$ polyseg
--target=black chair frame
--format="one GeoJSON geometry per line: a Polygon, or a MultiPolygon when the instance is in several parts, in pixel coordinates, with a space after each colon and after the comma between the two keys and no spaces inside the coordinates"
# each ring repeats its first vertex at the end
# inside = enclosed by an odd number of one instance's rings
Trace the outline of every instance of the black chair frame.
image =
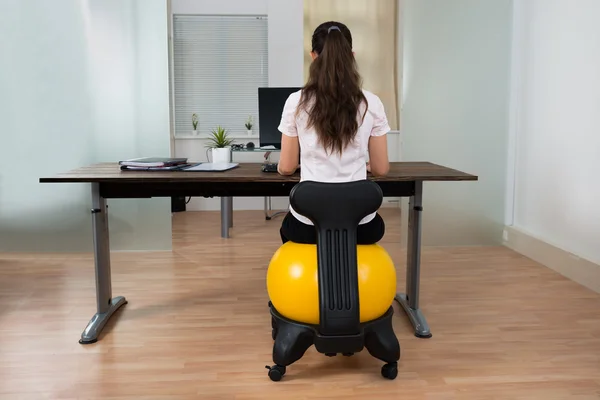
{"type": "Polygon", "coordinates": [[[274,366],[267,366],[272,381],[279,381],[285,375],[287,367],[299,360],[313,344],[317,351],[328,356],[344,355],[350,356],[366,348],[372,356],[386,363],[381,370],[382,377],[395,380],[397,373],[397,364],[400,358],[400,346],[392,325],[393,309],[391,305],[384,315],[372,321],[360,322],[357,257],[357,228],[364,217],[378,210],[383,200],[382,192],[379,185],[369,180],[341,183],[323,183],[311,181],[304,181],[296,185],[290,193],[290,205],[299,213],[312,221],[317,231],[317,248],[320,316],[318,325],[306,324],[291,320],[281,315],[270,301],[269,306],[272,318],[273,358],[274,366]]]}

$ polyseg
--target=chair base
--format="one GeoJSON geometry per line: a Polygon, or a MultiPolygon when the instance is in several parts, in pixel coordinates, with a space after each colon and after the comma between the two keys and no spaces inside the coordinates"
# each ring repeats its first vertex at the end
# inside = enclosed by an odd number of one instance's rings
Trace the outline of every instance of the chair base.
{"type": "Polygon", "coordinates": [[[273,356],[274,366],[266,367],[269,371],[269,377],[274,381],[280,381],[285,374],[287,367],[299,360],[310,347],[314,344],[317,351],[328,356],[335,356],[339,354],[350,356],[361,351],[365,348],[374,357],[386,363],[381,370],[382,376],[388,379],[395,379],[397,375],[397,364],[400,358],[400,346],[392,326],[393,308],[391,307],[378,319],[361,324],[359,334],[355,335],[332,337],[322,336],[319,332],[319,326],[301,323],[289,319],[281,315],[269,301],[272,323],[272,337],[274,341],[273,356]]]}

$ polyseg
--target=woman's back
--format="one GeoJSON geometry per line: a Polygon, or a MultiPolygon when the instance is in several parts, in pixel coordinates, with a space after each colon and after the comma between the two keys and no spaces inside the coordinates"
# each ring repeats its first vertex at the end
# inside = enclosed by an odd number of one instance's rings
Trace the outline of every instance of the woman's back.
{"type": "MultiPolygon", "coordinates": [[[[346,182],[366,179],[367,173],[367,162],[369,154],[369,142],[372,137],[379,137],[385,135],[390,130],[383,105],[378,96],[363,89],[367,102],[362,104],[359,108],[356,117],[359,122],[357,132],[341,152],[333,152],[325,147],[314,126],[309,125],[309,116],[306,110],[298,108],[302,91],[291,94],[285,104],[279,129],[284,135],[297,138],[300,147],[301,181],[307,180],[321,182],[346,182]]],[[[291,208],[289,209],[297,219],[306,224],[311,224],[310,220],[300,215],[291,208]]],[[[376,214],[371,214],[363,219],[361,223],[369,222],[376,214]]]]}
{"type": "Polygon", "coordinates": [[[309,117],[306,110],[297,110],[302,92],[298,91],[290,95],[284,107],[281,123],[278,129],[285,135],[293,137],[297,136],[300,147],[301,180],[310,180],[322,182],[344,182],[366,179],[366,165],[369,153],[369,138],[385,135],[390,130],[383,105],[378,96],[368,91],[363,90],[367,103],[360,106],[356,116],[359,123],[355,136],[348,143],[341,153],[332,152],[325,148],[314,126],[309,126],[309,117]]]}
{"type": "MultiPolygon", "coordinates": [[[[301,181],[310,180],[320,182],[346,182],[367,179],[367,159],[371,161],[371,171],[375,174],[386,174],[389,167],[387,152],[386,134],[390,129],[382,102],[375,94],[362,89],[362,83],[352,48],[352,35],[345,25],[335,22],[327,22],[320,25],[313,34],[311,54],[313,61],[310,67],[308,80],[303,89],[290,95],[285,104],[279,129],[282,133],[282,147],[278,171],[283,174],[293,173],[301,163],[301,181]]],[[[290,208],[291,213],[295,219],[306,225],[312,225],[311,221],[290,208]]],[[[361,225],[369,223],[377,216],[373,213],[362,220],[361,225]]]]}

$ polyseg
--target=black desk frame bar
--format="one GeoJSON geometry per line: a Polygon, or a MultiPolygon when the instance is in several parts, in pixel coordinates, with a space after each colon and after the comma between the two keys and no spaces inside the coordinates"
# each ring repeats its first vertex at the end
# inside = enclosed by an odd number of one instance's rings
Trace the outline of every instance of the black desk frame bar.
{"type": "MultiPolygon", "coordinates": [[[[140,198],[186,196],[221,196],[221,214],[222,231],[233,226],[232,211],[232,197],[288,196],[295,182],[277,182],[221,183],[213,182],[201,183],[197,182],[183,183],[139,182],[141,183],[104,182],[91,184],[92,194],[92,215],[95,265],[97,311],[81,335],[80,343],[87,344],[96,342],[108,320],[127,300],[122,296],[113,297],[112,292],[107,198],[140,198]]],[[[395,298],[405,311],[415,330],[415,337],[428,338],[432,336],[426,320],[419,306],[421,231],[422,197],[423,181],[408,181],[406,182],[379,182],[385,197],[409,197],[409,223],[406,274],[406,293],[398,293],[395,298]]]]}

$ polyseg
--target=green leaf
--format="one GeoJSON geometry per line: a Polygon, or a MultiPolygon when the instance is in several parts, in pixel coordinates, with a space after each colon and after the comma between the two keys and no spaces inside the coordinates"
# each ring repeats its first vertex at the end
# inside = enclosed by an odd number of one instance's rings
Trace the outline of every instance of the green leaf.
{"type": "Polygon", "coordinates": [[[224,148],[230,146],[234,141],[228,137],[228,132],[222,126],[218,126],[211,131],[209,138],[209,142],[206,147],[213,148],[224,148]]]}

